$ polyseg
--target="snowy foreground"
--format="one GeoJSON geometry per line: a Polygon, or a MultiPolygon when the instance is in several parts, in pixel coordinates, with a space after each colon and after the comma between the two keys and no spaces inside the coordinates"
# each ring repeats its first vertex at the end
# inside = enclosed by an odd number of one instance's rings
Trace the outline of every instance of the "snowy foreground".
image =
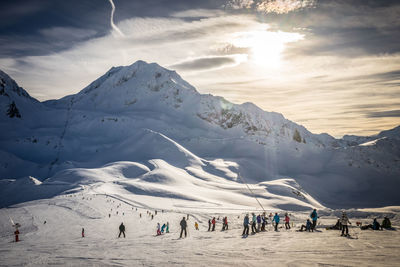
{"type": "MultiPolygon", "coordinates": [[[[56,265],[81,266],[237,266],[399,266],[400,236],[399,231],[383,231],[361,230],[355,227],[350,228],[351,238],[340,237],[339,230],[325,230],[326,225],[334,224],[340,211],[321,211],[318,231],[313,233],[296,231],[308,216],[309,212],[298,212],[290,213],[295,226],[290,230],[281,229],[277,232],[272,231],[272,227],[268,225],[268,231],[242,238],[242,222],[245,211],[239,210],[224,214],[224,209],[212,210],[186,209],[184,213],[175,206],[174,210],[158,211],[153,220],[146,212],[155,213],[151,207],[119,199],[111,195],[107,196],[84,190],[79,192],[21,204],[10,208],[0,209],[0,266],[37,266],[56,265]],[[216,232],[207,232],[209,218],[213,216],[222,218],[227,215],[231,226],[228,231],[221,232],[222,220],[217,221],[216,232]],[[190,213],[188,224],[188,238],[179,240],[179,220],[190,213]],[[156,237],[156,222],[165,223],[169,221],[171,233],[156,237]],[[20,223],[20,242],[15,243],[10,218],[16,223],[20,223]],[[123,221],[127,229],[127,238],[118,238],[118,226],[123,221]],[[194,221],[199,221],[199,232],[194,229],[194,221]],[[85,228],[85,238],[81,237],[81,227],[85,228]]],[[[348,211],[354,226],[356,221],[370,223],[374,217],[383,218],[384,214],[390,217],[394,226],[398,227],[400,219],[398,206],[387,209],[348,211]]]]}

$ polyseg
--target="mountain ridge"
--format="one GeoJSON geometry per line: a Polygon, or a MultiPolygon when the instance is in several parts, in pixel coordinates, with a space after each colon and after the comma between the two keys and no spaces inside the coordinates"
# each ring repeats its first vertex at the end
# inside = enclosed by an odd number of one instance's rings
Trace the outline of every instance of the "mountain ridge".
{"type": "Polygon", "coordinates": [[[0,122],[5,131],[1,132],[0,151],[4,156],[0,161],[0,177],[10,179],[32,176],[42,181],[68,169],[96,168],[119,161],[129,161],[147,165],[151,160],[161,159],[174,168],[183,170],[200,179],[204,177],[218,177],[229,180],[236,179],[239,175],[254,185],[290,177],[325,206],[350,205],[345,202],[361,206],[400,203],[395,189],[398,184],[400,143],[397,128],[367,138],[351,137],[336,139],[327,134],[313,134],[304,127],[285,118],[282,114],[264,111],[252,103],[234,104],[221,97],[198,93],[196,89],[180,77],[175,71],[167,70],[157,64],[140,61],[125,67],[114,67],[76,94],[67,96],[60,99],[41,102],[25,97],[32,103],[25,105],[16,103],[22,114],[21,118],[9,118],[4,112],[0,122]],[[337,201],[336,194],[346,195],[343,200],[337,201]],[[379,200],[383,192],[389,199],[379,200]],[[211,162],[203,166],[198,162],[211,162]],[[215,160],[222,160],[219,166],[215,160]],[[181,153],[182,149],[189,152],[181,153]]]}

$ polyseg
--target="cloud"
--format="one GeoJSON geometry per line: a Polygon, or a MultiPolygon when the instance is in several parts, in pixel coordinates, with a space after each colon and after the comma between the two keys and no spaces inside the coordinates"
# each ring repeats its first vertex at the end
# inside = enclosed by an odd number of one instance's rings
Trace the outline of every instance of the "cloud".
{"type": "Polygon", "coordinates": [[[236,56],[217,56],[213,57],[208,57],[192,59],[181,62],[170,66],[170,68],[181,70],[209,70],[224,67],[230,66],[231,67],[236,65],[240,63],[243,58],[244,57],[236,56]]]}
{"type": "Polygon", "coordinates": [[[225,14],[222,10],[214,9],[188,9],[190,10],[186,10],[172,13],[171,16],[171,17],[182,18],[205,18],[221,16],[225,15],[225,14]]]}
{"type": "Polygon", "coordinates": [[[226,8],[235,10],[246,9],[250,9],[255,10],[261,13],[270,14],[268,13],[283,14],[287,14],[287,13],[302,9],[307,8],[315,7],[317,0],[230,0],[223,6],[226,8]]]}
{"type": "MultiPolygon", "coordinates": [[[[400,53],[396,51],[398,44],[389,35],[397,31],[384,21],[378,22],[378,18],[364,18],[365,28],[357,20],[370,12],[371,7],[354,8],[347,13],[345,1],[319,1],[319,5],[312,9],[300,9],[287,15],[279,15],[275,13],[251,14],[250,10],[233,10],[209,12],[205,9],[188,10],[174,13],[172,17],[163,16],[153,17],[137,17],[120,21],[117,25],[125,34],[125,38],[116,38],[107,30],[105,35],[86,29],[47,27],[39,31],[39,36],[21,36],[16,39],[9,36],[0,36],[0,67],[9,74],[32,95],[42,100],[59,97],[77,92],[113,66],[128,65],[139,59],[178,69],[180,75],[201,92],[220,95],[236,103],[253,102],[265,110],[283,113],[288,118],[304,125],[314,132],[327,132],[336,136],[350,133],[357,134],[370,133],[392,127],[399,124],[398,116],[378,117],[376,112],[400,110],[400,94],[399,79],[400,53]],[[305,35],[303,40],[287,44],[284,48],[279,68],[271,68],[253,63],[252,42],[242,47],[235,46],[234,37],[265,31],[286,31],[305,35]],[[250,55],[246,60],[241,60],[240,56],[250,55]],[[349,19],[351,12],[355,12],[355,18],[349,19]],[[65,41],[59,41],[62,36],[66,35],[65,41]],[[352,22],[358,26],[352,28],[352,22]],[[28,55],[23,51],[32,51],[28,55]]],[[[377,6],[377,13],[390,12],[387,20],[397,23],[388,6],[377,6]]],[[[268,49],[268,41],[258,42],[259,47],[268,49]]],[[[104,21],[104,13],[99,22],[104,21]]],[[[104,27],[109,29],[109,24],[104,27]]]]}
{"type": "Polygon", "coordinates": [[[388,111],[384,111],[368,112],[370,113],[366,114],[366,117],[370,118],[374,118],[391,117],[400,117],[400,110],[390,110],[388,111]]]}
{"type": "Polygon", "coordinates": [[[89,38],[95,36],[97,32],[95,30],[89,29],[70,27],[53,27],[49,28],[46,28],[39,31],[42,36],[48,41],[50,40],[77,41],[87,40],[89,38]]]}

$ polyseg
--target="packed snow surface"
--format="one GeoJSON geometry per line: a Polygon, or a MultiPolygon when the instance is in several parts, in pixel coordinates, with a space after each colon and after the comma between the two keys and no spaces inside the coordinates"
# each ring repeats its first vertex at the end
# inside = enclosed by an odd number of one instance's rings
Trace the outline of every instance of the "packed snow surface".
{"type": "MultiPolygon", "coordinates": [[[[356,222],[371,223],[373,218],[378,217],[380,221],[384,215],[390,216],[395,227],[399,226],[399,206],[396,213],[388,211],[348,211],[352,225],[350,229],[351,238],[341,237],[339,230],[325,230],[326,226],[334,224],[340,211],[319,211],[319,224],[315,232],[296,232],[308,217],[311,210],[304,212],[290,212],[292,229],[287,230],[282,227],[276,233],[268,223],[265,231],[243,238],[242,233],[243,216],[247,212],[261,213],[261,209],[244,211],[231,211],[230,207],[215,209],[189,209],[186,205],[184,211],[177,207],[163,210],[155,209],[137,202],[126,200],[123,196],[101,194],[96,188],[85,188],[78,192],[58,196],[51,199],[39,200],[0,210],[0,266],[52,266],[56,265],[71,266],[300,266],[398,266],[399,259],[400,237],[399,231],[382,230],[384,231],[362,230],[355,226],[356,222]],[[188,237],[180,239],[180,220],[189,214],[188,237]],[[20,223],[20,242],[13,242],[13,228],[10,219],[15,223],[20,223]],[[170,232],[157,237],[156,230],[158,221],[161,225],[168,222],[170,232]],[[208,232],[208,220],[214,216],[217,220],[215,232],[208,232]],[[126,228],[126,238],[118,238],[118,226],[123,222],[126,228]],[[228,217],[229,229],[221,232],[223,215],[228,217]],[[194,227],[195,222],[200,223],[198,232],[194,227]],[[80,236],[84,227],[85,237],[80,236]]],[[[172,207],[164,200],[158,207],[172,207]]],[[[282,222],[284,213],[278,211],[282,222]]],[[[170,202],[180,201],[171,198],[170,202]]]]}

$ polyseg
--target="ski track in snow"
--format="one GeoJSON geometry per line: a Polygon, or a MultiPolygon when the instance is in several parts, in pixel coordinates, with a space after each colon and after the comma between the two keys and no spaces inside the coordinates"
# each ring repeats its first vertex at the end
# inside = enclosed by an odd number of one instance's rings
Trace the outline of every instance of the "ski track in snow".
{"type": "MultiPolygon", "coordinates": [[[[359,239],[340,238],[340,232],[335,230],[325,230],[324,225],[334,224],[336,218],[331,216],[320,218],[320,231],[312,233],[295,231],[307,219],[308,213],[291,213],[296,225],[290,231],[280,228],[280,232],[274,232],[271,225],[267,225],[267,231],[245,238],[241,237],[243,213],[227,214],[229,221],[229,231],[221,231],[222,214],[214,232],[208,232],[208,219],[213,216],[218,217],[213,210],[197,212],[189,212],[188,238],[179,239],[179,222],[186,214],[169,211],[163,213],[159,209],[153,220],[145,213],[148,209],[153,215],[155,210],[148,208],[136,208],[127,201],[111,196],[97,194],[89,189],[80,193],[59,196],[52,199],[29,202],[12,208],[0,210],[0,232],[2,237],[0,243],[0,266],[51,266],[55,265],[72,266],[241,266],[399,266],[400,235],[398,231],[363,231],[355,227],[350,227],[350,233],[359,239]],[[13,242],[13,229],[8,216],[21,225],[20,243],[13,242]],[[170,224],[170,233],[159,236],[155,235],[157,221],[164,224],[167,220],[170,224]],[[126,238],[117,238],[118,226],[122,221],[126,226],[126,238]],[[80,238],[81,227],[85,228],[86,238],[80,238]],[[199,232],[194,229],[194,221],[199,221],[199,232]],[[108,213],[112,214],[110,219],[108,213]]],[[[365,223],[371,222],[371,218],[360,218],[365,223]]],[[[398,225],[399,220],[395,219],[391,223],[398,225]]]]}

